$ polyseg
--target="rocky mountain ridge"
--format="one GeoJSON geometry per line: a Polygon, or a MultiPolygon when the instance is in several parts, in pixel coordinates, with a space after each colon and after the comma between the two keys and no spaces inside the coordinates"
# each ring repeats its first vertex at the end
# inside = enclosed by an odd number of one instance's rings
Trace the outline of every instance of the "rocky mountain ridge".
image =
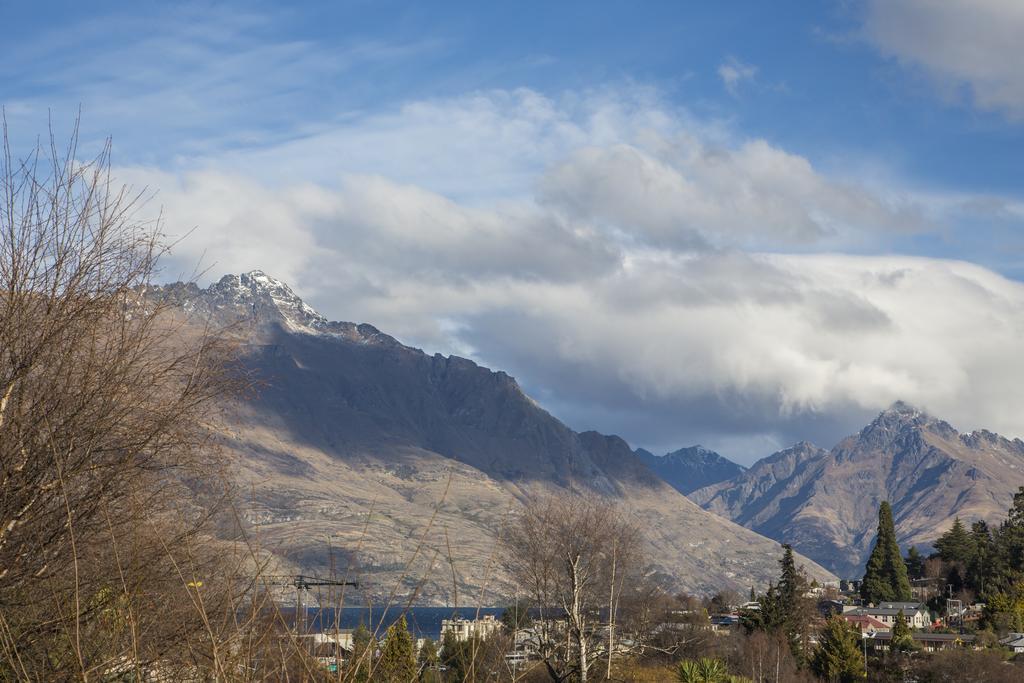
{"type": "Polygon", "coordinates": [[[699,445],[683,448],[658,456],[644,449],[634,451],[648,467],[676,490],[686,495],[698,489],[738,476],[747,469],[714,452],[699,445]]]}
{"type": "Polygon", "coordinates": [[[1017,488],[1024,484],[1024,442],[982,430],[962,434],[946,422],[900,401],[896,403],[856,434],[846,438],[828,451],[803,442],[759,461],[741,475],[690,493],[690,498],[707,509],[779,541],[792,543],[794,548],[842,576],[859,577],[875,535],[873,519],[882,500],[889,500],[893,507],[897,536],[904,551],[912,544],[927,549],[957,516],[970,521],[981,518],[993,523],[1003,518],[1017,488]]]}
{"type": "MultiPolygon", "coordinates": [[[[778,544],[699,508],[655,476],[622,439],[593,432],[575,433],[528,398],[511,376],[456,356],[430,355],[401,343],[370,325],[327,321],[284,284],[256,270],[245,275],[228,275],[206,289],[184,284],[169,285],[153,293],[176,305],[186,323],[226,329],[242,343],[242,363],[262,384],[258,393],[226,405],[219,429],[240,486],[251,493],[245,512],[264,546],[298,569],[325,572],[331,566],[361,581],[367,593],[384,596],[394,589],[437,603],[495,600],[481,597],[481,591],[508,591],[496,555],[501,527],[520,506],[536,496],[594,494],[613,497],[631,512],[644,528],[651,569],[681,589],[700,592],[765,582],[777,573],[778,544]]],[[[830,574],[806,560],[810,573],[825,579],[830,574]]]]}

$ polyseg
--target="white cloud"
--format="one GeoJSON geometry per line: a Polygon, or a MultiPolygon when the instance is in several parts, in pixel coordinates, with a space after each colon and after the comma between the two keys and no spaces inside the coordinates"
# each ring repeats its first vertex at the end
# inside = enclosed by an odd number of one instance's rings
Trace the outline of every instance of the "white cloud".
{"type": "Polygon", "coordinates": [[[416,188],[398,186],[379,178],[356,178],[336,191],[307,187],[270,195],[238,177],[190,178],[168,206],[168,215],[181,215],[189,207],[203,207],[194,218],[213,229],[214,241],[196,240],[190,259],[202,245],[222,261],[217,273],[260,267],[297,284],[316,306],[336,318],[369,321],[404,340],[446,352],[476,349],[479,360],[513,371],[532,388],[555,401],[610,415],[597,427],[620,432],[636,443],[706,430],[737,434],[792,423],[786,437],[803,438],[802,422],[820,416],[879,409],[899,398],[917,403],[963,427],[987,427],[1011,435],[1024,435],[1024,367],[1018,346],[1024,332],[1024,287],[975,265],[936,259],[815,254],[789,255],[710,251],[685,252],[620,244],[604,232],[565,224],[534,209],[488,210],[469,208],[416,188]],[[663,420],[660,434],[640,429],[646,412],[663,420]]]}
{"type": "MultiPolygon", "coordinates": [[[[897,398],[919,403],[963,427],[985,426],[1014,435],[1024,435],[1024,366],[1017,351],[1024,328],[1024,286],[967,263],[927,258],[850,256],[827,252],[850,245],[885,244],[892,234],[927,227],[937,211],[915,194],[825,175],[804,158],[760,140],[736,138],[721,129],[662,109],[604,95],[553,100],[523,90],[409,105],[391,114],[370,117],[277,149],[203,162],[203,168],[180,173],[121,168],[120,179],[159,188],[169,233],[199,227],[175,252],[169,273],[190,272],[198,259],[217,263],[210,275],[260,268],[291,283],[330,318],[370,322],[406,341],[444,352],[474,350],[479,360],[511,371],[559,413],[644,444],[747,433],[757,443],[808,438],[810,426],[883,407],[897,398]],[[295,184],[285,178],[313,176],[338,159],[333,182],[295,184]],[[373,174],[351,173],[350,165],[372,170],[373,174]]],[[[950,204],[962,212],[966,197],[950,204]]]]}
{"type": "Polygon", "coordinates": [[[806,159],[758,139],[746,139],[713,122],[697,120],[683,110],[665,105],[655,92],[641,87],[547,96],[528,90],[480,92],[456,98],[408,103],[392,111],[352,118],[295,140],[259,149],[238,151],[202,161],[199,165],[253,177],[273,187],[286,186],[299,177],[332,188],[354,176],[378,176],[406,189],[418,187],[470,206],[487,207],[511,200],[525,206],[539,200],[549,220],[628,235],[633,239],[680,249],[696,246],[760,248],[839,248],[866,236],[919,231],[934,220],[913,197],[892,188],[873,187],[857,179],[825,176],[806,159]]]}
{"type": "Polygon", "coordinates": [[[700,129],[702,135],[715,136],[714,126],[696,122],[682,111],[669,109],[652,90],[642,87],[566,93],[552,98],[528,89],[483,91],[445,99],[414,101],[383,111],[349,116],[329,126],[318,128],[301,137],[260,150],[247,149],[217,156],[209,161],[219,167],[254,173],[276,185],[296,176],[331,184],[344,174],[381,175],[401,183],[415,184],[461,201],[476,203],[511,197],[529,197],[538,176],[554,162],[587,145],[608,145],[649,133],[668,134],[683,127],[700,129]]]}
{"type": "Polygon", "coordinates": [[[740,85],[745,81],[754,81],[758,71],[757,67],[743,63],[734,57],[730,57],[718,67],[717,72],[726,90],[733,96],[738,96],[740,85]]]}
{"type": "Polygon", "coordinates": [[[881,233],[913,232],[924,229],[926,222],[922,208],[906,198],[874,192],[856,183],[828,178],[815,170],[806,158],[789,153],[758,139],[745,141],[734,147],[717,146],[682,133],[670,138],[651,136],[636,145],[622,144],[581,149],[548,173],[540,189],[547,204],[599,225],[607,224],[654,244],[682,248],[699,246],[764,248],[842,245],[881,233]]]}
{"type": "Polygon", "coordinates": [[[869,0],[865,26],[866,37],[884,52],[909,65],[921,68],[933,78],[947,96],[955,97],[959,88],[966,86],[977,106],[983,109],[1001,111],[1016,119],[1024,118],[1024,73],[1019,66],[1024,60],[1024,3],[1012,0],[869,0]]]}

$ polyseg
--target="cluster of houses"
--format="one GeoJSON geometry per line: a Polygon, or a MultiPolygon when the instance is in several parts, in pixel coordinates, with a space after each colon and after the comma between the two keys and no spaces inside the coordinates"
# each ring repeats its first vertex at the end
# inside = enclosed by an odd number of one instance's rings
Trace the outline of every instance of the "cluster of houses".
{"type": "MultiPolygon", "coordinates": [[[[825,598],[823,589],[817,589],[806,596],[818,598],[817,609],[822,619],[837,615],[860,632],[866,650],[888,651],[892,638],[892,631],[901,612],[911,632],[912,638],[921,650],[932,651],[956,647],[973,647],[976,639],[974,635],[963,632],[963,626],[979,619],[985,605],[979,604],[965,606],[953,600],[943,618],[934,619],[927,605],[923,601],[883,602],[876,604],[860,604],[857,582],[842,582],[832,594],[837,597],[825,598]]],[[[729,612],[710,616],[712,631],[723,632],[739,626],[744,610],[758,610],[761,606],[756,602],[748,602],[737,606],[729,612]]],[[[1016,652],[1024,652],[1024,634],[1012,634],[1000,643],[1016,652]]]]}
{"type": "MultiPolygon", "coordinates": [[[[918,600],[903,602],[882,602],[878,604],[861,604],[855,585],[851,584],[821,588],[807,596],[816,598],[818,612],[823,619],[837,615],[859,631],[865,651],[884,651],[889,649],[893,636],[893,630],[901,613],[919,649],[926,651],[975,646],[975,636],[964,632],[964,627],[980,617],[984,605],[979,604],[964,606],[952,600],[943,618],[934,618],[926,603],[918,600]]],[[[441,622],[441,640],[454,638],[457,642],[476,638],[487,639],[504,630],[504,624],[493,615],[485,615],[475,619],[456,617],[441,622]]],[[[312,648],[329,669],[353,651],[353,632],[349,630],[336,630],[331,632],[308,634],[312,648]]],[[[512,667],[538,657],[537,647],[541,634],[538,629],[560,628],[557,622],[533,622],[511,634],[509,651],[505,658],[512,667]]],[[[758,601],[733,606],[725,612],[711,615],[706,627],[713,633],[725,634],[740,626],[743,612],[760,609],[758,601]]],[[[1012,633],[999,642],[1014,653],[1024,653],[1024,633],[1012,633]]],[[[676,628],[678,624],[667,623],[654,626],[655,633],[676,628]]],[[[633,644],[627,639],[620,639],[614,647],[628,650],[633,644]]],[[[415,644],[418,652],[427,642],[421,639],[415,644]]]]}
{"type": "MultiPolygon", "coordinates": [[[[509,635],[509,649],[504,658],[512,672],[525,663],[539,658],[540,644],[545,638],[554,637],[565,640],[565,625],[563,620],[535,620],[530,625],[519,628],[509,635]]],[[[300,637],[306,641],[309,650],[328,670],[336,671],[339,664],[354,653],[354,629],[331,629],[323,632],[305,634],[300,637]]],[[[483,615],[478,618],[468,619],[457,616],[442,620],[439,640],[431,644],[440,651],[443,643],[453,638],[456,642],[464,642],[474,638],[486,639],[505,631],[505,625],[493,615],[483,615]]],[[[606,643],[613,642],[613,653],[624,654],[634,646],[633,641],[616,633],[610,640],[607,625],[597,625],[593,634],[599,644],[594,654],[608,653],[606,643]]],[[[415,643],[415,650],[418,654],[430,641],[420,637],[415,643]]]]}
{"type": "Polygon", "coordinates": [[[863,638],[867,639],[867,647],[882,650],[887,650],[892,639],[892,630],[900,613],[902,613],[917,645],[923,650],[931,651],[953,647],[974,645],[975,636],[968,634],[951,633],[924,629],[946,626],[941,622],[933,622],[927,605],[919,602],[882,602],[877,605],[860,606],[844,605],[840,615],[844,620],[858,628],[863,638]]]}

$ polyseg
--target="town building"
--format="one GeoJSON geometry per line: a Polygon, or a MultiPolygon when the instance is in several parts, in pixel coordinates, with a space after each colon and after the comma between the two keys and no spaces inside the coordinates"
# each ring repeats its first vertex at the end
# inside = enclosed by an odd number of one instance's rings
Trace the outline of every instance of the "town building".
{"type": "MultiPolygon", "coordinates": [[[[912,634],[913,641],[923,651],[930,652],[961,647],[974,647],[976,638],[973,634],[962,634],[916,632],[912,634]]],[[[880,632],[873,635],[866,635],[869,648],[883,651],[888,650],[892,640],[892,632],[880,632]]]]}
{"type": "Polygon", "coordinates": [[[458,641],[465,641],[475,638],[485,639],[497,632],[503,627],[502,622],[496,619],[494,615],[485,615],[477,619],[464,619],[460,617],[442,620],[441,631],[441,639],[444,640],[445,636],[450,633],[458,641]]]}
{"type": "Polygon", "coordinates": [[[890,625],[872,617],[867,615],[844,614],[840,617],[848,623],[858,628],[862,634],[867,633],[889,632],[891,629],[890,625]]]}
{"type": "Polygon", "coordinates": [[[909,627],[913,629],[923,629],[930,625],[930,613],[925,603],[911,602],[883,602],[876,606],[848,606],[844,608],[843,616],[849,615],[854,616],[869,616],[891,627],[895,624],[898,613],[902,611],[909,627]]]}
{"type": "Polygon", "coordinates": [[[1012,632],[998,642],[1009,649],[1016,654],[1024,653],[1024,633],[1012,632]]]}

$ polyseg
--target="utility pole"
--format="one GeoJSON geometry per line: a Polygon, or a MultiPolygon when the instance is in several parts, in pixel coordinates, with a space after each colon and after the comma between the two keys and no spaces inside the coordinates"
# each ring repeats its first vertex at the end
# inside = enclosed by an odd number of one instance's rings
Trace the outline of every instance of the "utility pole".
{"type": "Polygon", "coordinates": [[[963,621],[962,617],[963,613],[962,605],[962,601],[953,599],[952,584],[947,584],[947,590],[948,594],[947,601],[947,614],[946,619],[947,623],[947,627],[951,627],[955,616],[957,624],[962,632],[963,621]]]}
{"type": "Polygon", "coordinates": [[[518,667],[518,641],[520,616],[519,611],[518,586],[515,594],[513,627],[513,658],[512,662],[513,668],[513,672],[512,676],[514,682],[517,679],[518,667]]]}
{"type": "Polygon", "coordinates": [[[301,575],[269,577],[268,585],[289,585],[294,587],[296,591],[295,606],[295,621],[294,625],[296,635],[302,635],[305,631],[305,614],[302,597],[302,591],[308,592],[313,587],[351,586],[358,588],[359,582],[329,580],[317,577],[301,575]]]}

